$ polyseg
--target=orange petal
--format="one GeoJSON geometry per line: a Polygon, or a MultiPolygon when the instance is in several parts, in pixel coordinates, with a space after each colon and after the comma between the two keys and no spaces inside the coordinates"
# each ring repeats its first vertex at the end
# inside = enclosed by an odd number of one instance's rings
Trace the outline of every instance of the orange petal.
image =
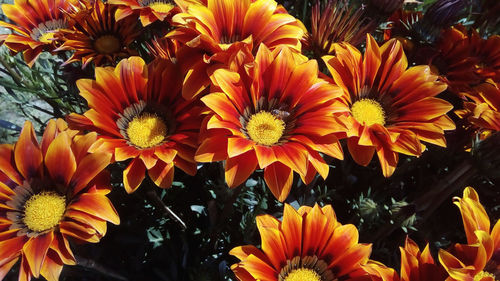
{"type": "Polygon", "coordinates": [[[301,250],[303,227],[303,219],[291,205],[285,204],[284,209],[283,220],[281,226],[285,242],[286,248],[287,258],[290,260],[296,256],[301,256],[301,250]]]}
{"type": "Polygon", "coordinates": [[[49,232],[41,235],[30,239],[23,247],[23,253],[27,261],[32,273],[34,277],[38,278],[39,275],[48,250],[51,243],[54,238],[53,230],[49,232]]]}
{"type": "Polygon", "coordinates": [[[119,217],[110,200],[105,196],[101,194],[95,193],[84,193],[79,196],[78,199],[69,206],[70,209],[78,210],[92,215],[117,225],[120,223],[119,217]]]}
{"type": "Polygon", "coordinates": [[[166,163],[162,161],[158,161],[157,163],[152,169],[148,170],[148,174],[149,176],[158,187],[163,188],[167,188],[171,187],[174,177],[174,163],[172,162],[166,163]]]}
{"type": "Polygon", "coordinates": [[[18,170],[24,178],[29,179],[34,176],[40,171],[40,167],[43,161],[42,154],[31,122],[26,121],[18,140],[14,148],[14,152],[15,160],[18,170]]]}
{"type": "Polygon", "coordinates": [[[13,181],[19,185],[21,185],[23,181],[22,177],[21,176],[17,171],[14,165],[13,160],[13,146],[9,144],[1,144],[0,147],[0,171],[13,181]]]}
{"type": "Polygon", "coordinates": [[[48,281],[58,281],[63,268],[63,262],[62,262],[54,251],[49,251],[43,263],[40,274],[48,281]]]}
{"type": "Polygon", "coordinates": [[[227,183],[229,187],[235,187],[245,182],[251,174],[255,171],[257,164],[257,159],[253,150],[235,157],[229,158],[226,160],[225,173],[225,178],[227,183]]]}
{"type": "Polygon", "coordinates": [[[130,194],[134,192],[140,185],[145,178],[145,174],[146,168],[141,160],[135,157],[123,172],[123,182],[126,192],[130,194]]]}
{"type": "Polygon", "coordinates": [[[9,273],[10,269],[18,262],[19,258],[17,257],[11,260],[7,262],[6,262],[0,266],[0,280],[4,280],[5,276],[9,273]]]}
{"type": "Polygon", "coordinates": [[[111,158],[111,154],[103,153],[93,153],[84,157],[80,162],[71,180],[71,185],[74,186],[73,195],[78,193],[87,186],[90,181],[96,177],[99,173],[105,169],[110,162],[111,158]]]}
{"type": "Polygon", "coordinates": [[[366,146],[358,145],[359,138],[355,137],[350,137],[347,141],[349,151],[354,161],[358,164],[363,166],[367,166],[371,161],[373,157],[375,151],[375,147],[373,146],[366,146]]]}
{"type": "Polygon", "coordinates": [[[293,171],[288,167],[284,165],[279,162],[275,162],[264,169],[264,178],[266,183],[273,194],[280,202],[283,202],[287,197],[290,191],[293,180],[293,171]]]}
{"type": "Polygon", "coordinates": [[[66,186],[68,185],[76,170],[77,166],[76,160],[74,155],[71,149],[71,141],[67,132],[63,132],[59,134],[49,146],[46,153],[45,158],[45,165],[52,179],[53,180],[66,186]]]}

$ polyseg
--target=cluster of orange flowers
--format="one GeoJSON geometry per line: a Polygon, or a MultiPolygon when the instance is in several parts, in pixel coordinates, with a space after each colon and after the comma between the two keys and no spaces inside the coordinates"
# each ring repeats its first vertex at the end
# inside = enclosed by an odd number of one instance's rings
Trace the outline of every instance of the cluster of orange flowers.
{"type": "MultiPolygon", "coordinates": [[[[263,170],[265,183],[277,199],[283,202],[289,194],[295,172],[307,185],[318,175],[327,178],[330,169],[324,157],[345,158],[339,140],[345,139],[350,154],[356,163],[367,166],[376,152],[384,176],[389,177],[396,170],[399,154],[420,156],[427,147],[421,141],[445,147],[444,131],[456,129],[448,114],[454,106],[437,96],[447,89],[451,73],[446,81],[428,65],[409,66],[401,42],[393,38],[380,45],[368,33],[364,55],[350,43],[339,42],[327,47],[331,54],[322,58],[330,74],[321,74],[316,60],[311,60],[302,54],[302,43],[309,36],[303,24],[273,0],[108,0],[15,0],[14,4],[4,4],[1,9],[13,23],[0,22],[15,32],[0,38],[11,51],[22,53],[27,64],[33,65],[42,51],[71,53],[65,64],[80,62],[84,68],[95,66],[95,79],[80,79],[76,85],[90,109],[82,114],[71,113],[67,118],[68,125],[62,120],[50,121],[39,145],[31,124],[26,122],[17,144],[0,146],[0,280],[20,258],[20,281],[41,275],[49,280],[57,280],[63,264],[76,264],[67,239],[95,243],[106,233],[106,222],[119,223],[118,215],[106,196],[110,189],[109,175],[104,169],[109,163],[130,160],[123,172],[123,186],[128,193],[135,192],[147,175],[158,187],[166,188],[172,185],[175,167],[193,176],[200,162],[224,161],[225,178],[229,188],[242,185],[257,168],[263,170]],[[142,48],[137,43],[140,38],[149,36],[142,48]]],[[[303,207],[296,211],[286,204],[282,222],[270,216],[260,216],[257,223],[262,237],[261,251],[250,245],[236,248],[230,253],[243,260],[232,268],[240,280],[446,280],[492,280],[499,279],[500,229],[499,224],[490,232],[489,221],[474,190],[466,189],[463,199],[457,199],[466,227],[468,244],[455,246],[451,252],[440,251],[441,268],[433,260],[427,247],[422,253],[410,239],[402,250],[401,277],[381,264],[369,260],[371,245],[359,244],[356,227],[337,223],[332,207],[303,207]]],[[[477,127],[500,130],[499,49],[497,36],[486,41],[453,28],[451,36],[457,40],[480,40],[474,47],[476,52],[495,52],[495,67],[474,69],[477,75],[487,76],[489,80],[477,86],[460,113],[477,127]]],[[[454,58],[454,47],[443,46],[444,54],[454,58]]]]}

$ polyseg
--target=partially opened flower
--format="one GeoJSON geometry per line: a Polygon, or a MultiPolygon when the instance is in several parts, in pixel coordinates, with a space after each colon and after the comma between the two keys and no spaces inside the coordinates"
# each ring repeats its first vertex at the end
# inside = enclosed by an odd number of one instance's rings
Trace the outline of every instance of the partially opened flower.
{"type": "Polygon", "coordinates": [[[341,159],[343,155],[335,133],[346,129],[338,125],[331,112],[337,110],[342,111],[348,108],[333,106],[334,98],[340,94],[340,89],[318,78],[318,68],[317,63],[293,52],[289,48],[285,47],[271,51],[261,44],[254,62],[241,65],[237,73],[224,69],[217,69],[211,77],[213,84],[221,90],[205,96],[201,99],[213,112],[207,119],[207,132],[202,135],[202,142],[196,154],[196,160],[200,162],[211,162],[225,160],[225,176],[227,184],[232,188],[241,184],[258,168],[264,170],[264,179],[275,197],[281,201],[285,200],[291,188],[294,172],[298,173],[305,183],[309,183],[318,172],[324,179],[328,174],[329,167],[322,158],[320,153],[341,159]]]}
{"type": "Polygon", "coordinates": [[[68,130],[65,122],[61,120],[50,120],[39,145],[31,123],[27,121],[15,145],[0,145],[0,277],[2,280],[13,265],[20,259],[19,280],[28,280],[42,276],[51,281],[57,281],[64,264],[73,265],[77,263],[67,240],[96,243],[106,234],[106,222],[119,223],[119,217],[106,195],[110,191],[109,174],[103,170],[110,163],[111,155],[104,153],[88,154],[88,148],[96,139],[96,133],[81,135],[76,131],[68,130]]]}
{"type": "Polygon", "coordinates": [[[455,280],[460,281],[464,280],[477,281],[494,281],[500,279],[500,220],[497,221],[493,229],[490,229],[490,220],[484,208],[480,202],[477,192],[472,187],[468,187],[464,190],[462,198],[455,197],[454,202],[459,208],[462,216],[465,232],[467,239],[467,244],[456,244],[448,251],[440,250],[439,254],[439,258],[442,264],[450,275],[450,280],[455,280]]]}
{"type": "Polygon", "coordinates": [[[76,7],[68,14],[75,22],[72,30],[64,33],[65,39],[63,44],[57,49],[58,51],[67,50],[75,52],[65,63],[81,62],[85,68],[92,60],[96,66],[105,65],[114,65],[119,58],[127,57],[135,53],[129,46],[139,34],[136,23],[136,18],[130,17],[121,21],[117,22],[114,15],[117,7],[104,2],[100,0],[93,1],[93,5],[83,0],[80,0],[80,5],[76,7]]]}
{"type": "Polygon", "coordinates": [[[500,91],[499,84],[492,82],[490,83],[484,83],[474,88],[472,92],[465,95],[470,99],[464,102],[464,109],[455,111],[458,116],[465,119],[473,125],[483,130],[487,130],[500,131],[500,91]]]}
{"type": "Polygon", "coordinates": [[[430,252],[429,245],[428,243],[422,252],[414,241],[407,237],[405,243],[404,247],[400,247],[401,257],[401,265],[400,276],[396,273],[394,269],[386,267],[380,263],[371,261],[362,267],[371,275],[373,281],[444,281],[447,279],[448,275],[444,269],[438,264],[434,260],[430,252]]]}
{"type": "Polygon", "coordinates": [[[5,16],[15,23],[12,24],[0,21],[0,26],[8,28],[15,32],[5,37],[5,45],[11,50],[15,52],[22,52],[25,61],[31,67],[43,50],[52,51],[55,47],[55,41],[58,37],[61,30],[69,28],[69,24],[64,12],[69,9],[73,1],[61,0],[26,0],[28,1],[15,0],[13,4],[3,4],[2,9],[5,16]]]}
{"type": "Polygon", "coordinates": [[[366,34],[375,29],[377,25],[376,22],[366,17],[362,8],[355,9],[354,7],[349,5],[348,1],[342,0],[330,0],[324,5],[319,1],[312,7],[311,24],[311,34],[307,34],[305,42],[306,42],[305,48],[312,50],[316,57],[320,58],[324,55],[333,55],[335,50],[333,45],[336,43],[347,42],[356,46],[362,43],[366,34]]]}
{"type": "Polygon", "coordinates": [[[364,58],[358,50],[349,44],[339,44],[335,46],[336,56],[326,56],[324,59],[336,85],[340,86],[343,90],[343,95],[338,99],[351,109],[348,113],[336,113],[339,121],[345,123],[349,129],[347,133],[349,150],[354,160],[361,165],[368,165],[376,151],[384,176],[388,177],[393,173],[397,165],[399,153],[416,156],[420,156],[426,147],[420,141],[424,141],[441,146],[446,146],[444,131],[456,128],[446,113],[454,107],[444,100],[434,97],[446,89],[446,84],[437,81],[437,76],[432,74],[428,66],[415,66],[407,69],[408,64],[400,43],[394,39],[387,42],[380,47],[371,36],[367,35],[366,51],[364,58]]]}
{"type": "Polygon", "coordinates": [[[117,21],[119,21],[136,13],[138,14],[140,19],[143,26],[146,26],[156,21],[162,21],[171,16],[176,12],[180,11],[176,6],[175,2],[171,0],[110,0],[107,2],[114,5],[118,5],[115,16],[117,21]]]}
{"type": "Polygon", "coordinates": [[[171,186],[174,174],[174,165],[193,176],[197,168],[193,158],[197,147],[198,133],[200,129],[202,108],[197,106],[192,102],[188,102],[181,98],[182,77],[177,65],[168,60],[156,60],[147,65],[140,57],[132,57],[122,60],[115,68],[96,67],[96,80],[82,79],[76,82],[81,96],[86,99],[90,108],[84,115],[72,114],[68,117],[70,125],[99,133],[99,140],[90,147],[92,152],[108,152],[113,154],[116,161],[132,159],[123,173],[123,181],[125,189],[128,193],[134,192],[140,185],[146,176],[146,171],[155,184],[163,188],[171,186]]]}
{"type": "MultiPolygon", "coordinates": [[[[301,47],[300,40],[306,31],[302,23],[289,14],[273,0],[208,0],[207,5],[195,4],[188,5],[186,12],[178,14],[173,17],[173,24],[178,27],[167,36],[191,47],[203,50],[205,54],[204,64],[195,64],[189,74],[194,80],[200,77],[208,77],[206,72],[209,62],[218,62],[225,63],[231,54],[236,52],[244,46],[249,46],[256,51],[260,44],[264,43],[270,50],[280,45],[286,45],[300,51],[301,47]]],[[[208,86],[201,83],[199,87],[182,93],[187,98],[191,98],[200,93],[200,89],[208,86]]]]}
{"type": "Polygon", "coordinates": [[[257,217],[257,225],[262,240],[260,250],[252,245],[240,246],[231,250],[230,254],[235,256],[242,261],[230,267],[240,281],[264,280],[269,281],[297,281],[301,280],[314,281],[358,280],[355,278],[366,277],[360,280],[370,280],[360,266],[367,264],[371,251],[371,245],[358,243],[358,232],[355,226],[351,224],[343,225],[337,221],[334,211],[330,205],[321,208],[317,204],[312,208],[303,205],[297,212],[291,205],[285,204],[283,217],[281,221],[269,215],[262,215],[257,217]]]}

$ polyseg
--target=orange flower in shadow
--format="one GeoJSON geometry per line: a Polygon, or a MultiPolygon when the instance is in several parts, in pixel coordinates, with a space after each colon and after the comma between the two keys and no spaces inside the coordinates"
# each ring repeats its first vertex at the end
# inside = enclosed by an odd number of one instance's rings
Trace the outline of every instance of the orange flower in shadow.
{"type": "Polygon", "coordinates": [[[65,64],[81,61],[83,69],[92,61],[96,66],[105,65],[114,65],[118,59],[127,57],[137,53],[128,47],[140,33],[136,23],[136,18],[132,17],[117,22],[114,16],[117,6],[111,5],[100,0],[96,0],[91,4],[81,0],[79,6],[74,6],[72,11],[68,15],[75,23],[71,31],[65,31],[64,34],[65,39],[63,44],[55,50],[60,51],[66,50],[75,51],[65,64]]]}
{"type": "Polygon", "coordinates": [[[173,16],[173,25],[178,27],[166,35],[192,48],[197,48],[203,50],[204,54],[203,64],[196,64],[192,66],[189,76],[196,80],[201,80],[198,87],[193,87],[184,91],[183,96],[188,99],[192,98],[200,93],[202,89],[208,86],[208,78],[207,69],[210,63],[218,62],[224,64],[236,52],[246,46],[256,51],[260,44],[264,43],[270,50],[280,45],[286,45],[300,51],[301,47],[300,40],[305,33],[305,28],[302,23],[287,13],[285,9],[273,0],[242,0],[238,1],[230,0],[208,0],[206,5],[198,4],[192,4],[188,5],[185,12],[173,16]]]}
{"type": "Polygon", "coordinates": [[[489,81],[492,83],[484,83],[474,88],[472,93],[463,93],[469,100],[464,102],[464,109],[455,111],[458,116],[465,119],[473,125],[477,127],[481,130],[487,130],[500,131],[500,91],[499,84],[489,81]]]}
{"type": "Polygon", "coordinates": [[[370,261],[362,268],[365,270],[371,275],[373,281],[444,281],[447,279],[448,275],[444,269],[438,264],[436,264],[430,252],[429,245],[428,243],[422,252],[414,241],[407,237],[405,243],[404,248],[400,246],[401,258],[401,268],[400,277],[393,268],[389,268],[378,262],[370,261]]]}
{"type": "Polygon", "coordinates": [[[130,16],[134,14],[138,14],[141,22],[144,27],[156,21],[163,21],[171,16],[176,13],[180,11],[175,2],[170,0],[110,0],[107,2],[113,5],[118,5],[115,16],[117,21],[119,21],[130,16]]]}
{"type": "Polygon", "coordinates": [[[197,167],[193,158],[197,146],[198,134],[201,124],[202,107],[197,107],[195,103],[186,101],[181,97],[182,77],[177,65],[168,60],[156,60],[147,65],[140,57],[132,57],[122,60],[115,68],[96,67],[96,80],[82,79],[76,82],[81,96],[86,99],[90,108],[84,115],[72,114],[68,116],[68,122],[72,126],[96,132],[100,134],[98,141],[89,149],[93,152],[105,151],[113,154],[115,162],[132,159],[123,173],[124,189],[129,193],[135,192],[145,178],[146,171],[155,184],[163,188],[170,187],[173,181],[174,165],[193,176],[196,172],[197,167]]]}
{"type": "Polygon", "coordinates": [[[367,46],[364,58],[357,49],[346,43],[335,45],[336,57],[327,56],[323,58],[333,78],[333,83],[343,88],[343,94],[338,101],[351,109],[348,113],[336,113],[339,122],[344,123],[349,129],[347,133],[349,150],[353,158],[358,164],[367,166],[376,151],[385,177],[392,175],[397,165],[399,153],[416,156],[421,155],[425,148],[421,140],[434,144],[445,147],[444,130],[451,130],[455,128],[454,124],[446,114],[454,107],[444,100],[434,97],[446,89],[446,84],[436,81],[438,77],[432,74],[429,67],[424,65],[407,68],[408,64],[401,45],[396,39],[390,40],[380,47],[371,36],[367,34],[367,46]]]}
{"type": "Polygon", "coordinates": [[[213,83],[218,90],[200,99],[214,112],[205,120],[207,131],[202,134],[202,142],[194,158],[199,162],[212,162],[225,160],[225,176],[227,184],[232,188],[241,184],[258,168],[264,170],[264,178],[271,191],[278,200],[283,201],[288,196],[293,180],[293,171],[297,172],[305,183],[310,183],[318,171],[324,179],[328,175],[329,167],[322,158],[321,153],[340,159],[344,157],[335,133],[339,131],[345,132],[345,128],[337,125],[331,111],[349,109],[331,107],[334,100],[340,93],[340,89],[318,78],[318,67],[316,62],[295,53],[287,47],[278,48],[273,51],[261,44],[254,61],[242,64],[236,73],[227,69],[217,69],[211,77],[213,83]]]}
{"type": "Polygon", "coordinates": [[[73,1],[61,0],[29,0],[27,1],[15,0],[13,4],[3,4],[2,9],[5,16],[15,23],[12,24],[0,21],[0,26],[8,28],[16,33],[5,35],[1,35],[1,39],[10,50],[16,53],[22,52],[25,61],[31,67],[35,62],[43,50],[53,51],[56,47],[55,42],[60,36],[60,31],[71,26],[63,12],[70,8],[73,1]]]}
{"type": "Polygon", "coordinates": [[[298,211],[286,203],[282,221],[268,215],[257,216],[257,225],[262,241],[260,250],[252,245],[240,246],[231,250],[230,254],[235,256],[242,261],[230,267],[240,281],[262,280],[273,281],[299,280],[318,281],[349,280],[371,280],[360,266],[367,264],[371,251],[371,245],[358,243],[358,232],[355,226],[351,224],[343,225],[337,221],[334,211],[330,205],[321,208],[317,204],[313,208],[305,206],[300,207],[298,211]]]}
{"type": "Polygon", "coordinates": [[[467,244],[456,244],[448,251],[440,249],[439,256],[441,263],[450,275],[450,280],[483,281],[494,281],[500,279],[500,220],[497,221],[493,229],[490,229],[490,220],[484,208],[481,204],[477,193],[472,187],[467,187],[463,193],[463,198],[455,197],[454,202],[459,208],[462,216],[465,232],[467,239],[467,244]]]}
{"type": "Polygon", "coordinates": [[[44,133],[41,143],[38,143],[31,123],[27,120],[16,145],[0,145],[0,277],[2,280],[13,265],[21,258],[19,280],[29,280],[33,277],[37,278],[41,275],[50,281],[57,281],[64,264],[73,265],[77,263],[68,243],[70,237],[75,241],[96,243],[106,234],[106,222],[119,223],[119,217],[106,195],[110,191],[109,174],[104,169],[110,163],[111,155],[104,153],[88,154],[88,149],[97,139],[95,132],[83,135],[76,131],[68,130],[65,122],[59,119],[50,121],[44,133]]]}

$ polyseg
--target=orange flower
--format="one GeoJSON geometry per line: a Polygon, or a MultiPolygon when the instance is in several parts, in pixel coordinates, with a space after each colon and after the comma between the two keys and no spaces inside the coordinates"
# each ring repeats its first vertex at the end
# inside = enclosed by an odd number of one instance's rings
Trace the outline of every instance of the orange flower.
{"type": "Polygon", "coordinates": [[[391,268],[386,267],[380,263],[371,261],[366,264],[363,268],[365,270],[371,275],[373,281],[444,281],[448,276],[445,270],[437,264],[435,262],[430,252],[428,243],[422,252],[420,250],[417,244],[409,238],[407,237],[404,248],[400,246],[401,258],[401,277],[391,268]]]}
{"type": "Polygon", "coordinates": [[[93,61],[96,66],[108,64],[114,65],[117,59],[127,57],[135,53],[129,46],[139,34],[136,23],[136,19],[132,17],[116,22],[114,15],[117,7],[99,0],[94,1],[93,4],[89,4],[82,0],[81,1],[79,8],[75,8],[68,16],[72,18],[75,22],[72,31],[64,32],[65,38],[63,45],[58,48],[57,51],[67,50],[74,51],[71,57],[65,62],[66,64],[79,61],[83,63],[83,68],[93,61]]]}
{"type": "Polygon", "coordinates": [[[163,21],[167,18],[180,10],[175,6],[175,2],[170,0],[110,0],[107,2],[114,5],[118,5],[115,16],[117,22],[137,12],[143,26],[146,26],[156,21],[163,21]]]}
{"type": "Polygon", "coordinates": [[[70,247],[68,239],[72,237],[75,241],[96,243],[106,234],[106,222],[119,223],[119,217],[106,195],[110,191],[109,174],[104,169],[109,164],[111,156],[105,153],[88,154],[88,148],[96,139],[96,133],[82,135],[77,131],[68,130],[65,122],[60,119],[50,121],[44,133],[41,143],[38,143],[31,123],[27,120],[15,146],[9,145],[0,145],[0,250],[0,279],[3,279],[13,265],[21,258],[19,280],[29,280],[33,277],[37,278],[41,275],[50,281],[57,281],[64,264],[73,265],[77,263],[70,247]]]}
{"type": "Polygon", "coordinates": [[[468,187],[464,190],[462,198],[455,197],[454,202],[459,208],[462,216],[465,232],[467,239],[467,244],[455,244],[451,251],[440,250],[439,257],[441,263],[450,275],[450,280],[465,281],[494,281],[500,279],[500,220],[498,220],[490,232],[490,221],[484,208],[481,204],[477,193],[472,187],[468,187]]]}
{"type": "Polygon", "coordinates": [[[421,140],[444,147],[446,144],[443,131],[456,128],[446,113],[453,108],[450,103],[434,97],[446,89],[446,84],[437,81],[438,77],[432,74],[428,66],[421,65],[407,69],[407,61],[400,43],[396,40],[390,40],[380,47],[371,36],[367,34],[367,45],[364,59],[359,51],[351,45],[345,43],[335,45],[336,57],[326,55],[324,59],[335,83],[343,89],[343,94],[339,101],[351,109],[348,113],[336,114],[340,122],[344,122],[349,129],[347,133],[349,151],[356,162],[361,165],[368,165],[376,150],[384,176],[388,177],[393,173],[397,165],[399,153],[416,156],[421,155],[425,148],[421,140]]]}
{"type": "Polygon", "coordinates": [[[5,35],[5,45],[14,52],[23,52],[23,57],[27,64],[31,67],[43,50],[47,50],[52,51],[55,47],[54,42],[59,36],[60,30],[68,28],[69,24],[63,12],[68,10],[72,1],[60,0],[15,0],[13,4],[3,4],[2,9],[6,17],[16,24],[9,24],[0,20],[0,26],[8,28],[17,33],[5,35]]]}
{"type": "Polygon", "coordinates": [[[472,124],[484,130],[489,130],[500,131],[500,93],[499,84],[493,82],[489,83],[484,83],[474,88],[471,94],[465,94],[471,101],[464,102],[464,109],[455,111],[456,114],[460,117],[468,120],[472,124]]]}
{"type": "Polygon", "coordinates": [[[450,86],[450,90],[458,94],[462,91],[470,91],[471,88],[483,82],[487,79],[492,79],[496,82],[500,82],[500,36],[495,35],[486,40],[481,38],[475,30],[468,30],[464,27],[459,25],[443,31],[441,38],[436,47],[439,53],[432,61],[432,65],[446,83],[450,86]]]}
{"type": "Polygon", "coordinates": [[[183,100],[181,96],[182,79],[178,66],[168,60],[156,60],[148,65],[139,57],[132,57],[122,60],[115,68],[96,67],[96,80],[84,79],[76,81],[81,95],[86,99],[90,108],[84,115],[72,114],[68,117],[71,126],[98,132],[100,136],[97,142],[89,150],[95,152],[105,151],[113,154],[116,161],[132,160],[123,172],[123,182],[127,192],[132,193],[137,189],[145,177],[146,170],[155,184],[163,188],[170,187],[173,180],[175,165],[192,176],[196,173],[197,166],[193,159],[197,144],[198,132],[201,125],[201,107],[197,107],[194,103],[183,100]]]}
{"type": "Polygon", "coordinates": [[[178,14],[173,17],[173,24],[178,27],[171,32],[167,36],[191,47],[202,49],[205,53],[203,64],[193,65],[189,75],[194,80],[202,80],[199,86],[183,92],[185,98],[192,98],[201,92],[208,84],[207,66],[211,62],[220,62],[225,63],[231,55],[239,50],[245,45],[256,51],[261,42],[271,49],[281,45],[286,45],[300,51],[301,47],[300,40],[306,31],[302,23],[287,13],[284,8],[279,5],[273,0],[208,0],[207,5],[195,4],[188,5],[186,12],[178,14]]]}
{"type": "MultiPolygon", "coordinates": [[[[320,208],[317,204],[313,208],[304,206],[297,211],[285,203],[282,222],[269,215],[262,215],[257,217],[257,225],[262,241],[261,250],[252,245],[236,247],[229,253],[242,260],[238,263],[230,267],[240,281],[264,280],[269,281],[284,281],[303,280],[314,281],[355,280],[366,274],[360,267],[368,262],[371,251],[371,244],[358,244],[358,232],[355,226],[351,224],[343,225],[337,221],[334,211],[330,205],[320,208]]],[[[371,280],[367,278],[359,280],[371,280]]]]}
{"type": "Polygon", "coordinates": [[[340,89],[318,78],[318,67],[316,62],[294,53],[287,47],[276,49],[272,52],[262,44],[258,51],[254,62],[242,64],[237,72],[218,68],[211,77],[213,84],[220,88],[220,92],[214,92],[201,99],[214,113],[206,119],[207,132],[203,135],[203,141],[196,154],[196,160],[200,162],[210,162],[226,160],[225,173],[227,183],[231,188],[242,184],[257,168],[264,169],[264,179],[275,197],[281,201],[285,200],[290,190],[294,171],[298,173],[305,183],[309,183],[318,171],[324,179],[328,174],[329,168],[319,153],[323,153],[340,159],[344,157],[334,132],[346,130],[336,123],[331,112],[335,110],[347,110],[347,108],[332,108],[333,99],[340,94],[340,89]]]}

